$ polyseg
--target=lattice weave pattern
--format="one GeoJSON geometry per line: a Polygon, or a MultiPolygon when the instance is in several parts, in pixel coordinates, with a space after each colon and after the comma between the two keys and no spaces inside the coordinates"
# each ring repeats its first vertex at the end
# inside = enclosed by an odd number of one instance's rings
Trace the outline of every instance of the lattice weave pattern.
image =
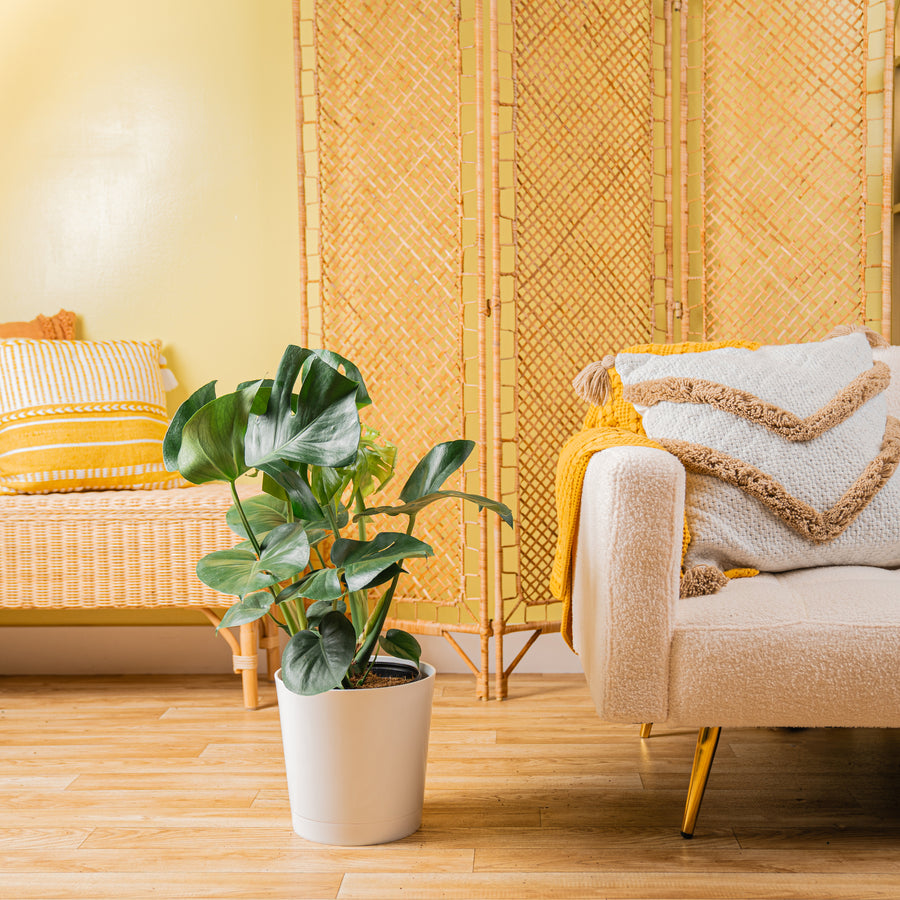
{"type": "Polygon", "coordinates": [[[588,6],[551,4],[529,0],[515,5],[517,105],[518,404],[518,449],[522,495],[520,501],[520,562],[522,594],[527,604],[543,604],[548,599],[548,574],[556,540],[553,492],[555,462],[564,439],[577,430],[585,411],[569,385],[582,366],[611,349],[650,339],[653,268],[651,182],[653,173],[651,11],[647,0],[608,0],[588,6]]]}
{"type": "Polygon", "coordinates": [[[707,0],[703,5],[703,101],[702,159],[705,194],[703,198],[706,324],[705,338],[719,340],[741,336],[768,343],[820,339],[836,325],[866,318],[866,120],[867,32],[866,4],[855,0],[802,0],[762,5],[744,0],[707,0]]]}
{"type": "MultiPolygon", "coordinates": [[[[427,0],[416,5],[382,0],[319,3],[317,26],[322,260],[323,342],[360,364],[376,407],[363,413],[366,422],[400,445],[403,455],[398,461],[397,486],[402,484],[417,459],[436,442],[461,436],[463,368],[459,290],[459,187],[457,25],[455,4],[446,0],[427,0]]],[[[462,598],[463,545],[460,513],[448,505],[437,512],[423,514],[416,532],[435,547],[435,558],[422,565],[411,564],[406,591],[439,607],[455,607],[462,598]]],[[[416,618],[418,609],[405,610],[416,618]]]]}

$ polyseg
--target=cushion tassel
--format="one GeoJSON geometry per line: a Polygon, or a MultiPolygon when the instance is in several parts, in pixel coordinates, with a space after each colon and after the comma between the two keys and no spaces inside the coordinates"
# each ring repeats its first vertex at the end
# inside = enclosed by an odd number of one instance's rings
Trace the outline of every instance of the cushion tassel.
{"type": "Polygon", "coordinates": [[[593,362],[584,368],[573,381],[572,385],[577,395],[589,403],[599,406],[606,404],[611,395],[611,384],[608,371],[615,364],[615,356],[607,355],[602,360],[593,362]]]}
{"type": "Polygon", "coordinates": [[[680,598],[696,597],[714,594],[728,583],[728,579],[725,574],[714,566],[704,565],[698,565],[684,572],[680,585],[680,598]]]}

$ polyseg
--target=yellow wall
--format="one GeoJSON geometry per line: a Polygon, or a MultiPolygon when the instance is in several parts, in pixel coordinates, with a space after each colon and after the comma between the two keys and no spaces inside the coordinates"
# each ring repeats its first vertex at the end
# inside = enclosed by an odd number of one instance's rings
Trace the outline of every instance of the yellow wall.
{"type": "Polygon", "coordinates": [[[80,338],[158,338],[182,386],[170,396],[173,406],[206,381],[219,377],[221,389],[274,370],[285,343],[299,340],[299,265],[291,0],[81,0],[2,0],[0,16],[0,321],[26,319],[64,307],[78,312],[80,338]]]}

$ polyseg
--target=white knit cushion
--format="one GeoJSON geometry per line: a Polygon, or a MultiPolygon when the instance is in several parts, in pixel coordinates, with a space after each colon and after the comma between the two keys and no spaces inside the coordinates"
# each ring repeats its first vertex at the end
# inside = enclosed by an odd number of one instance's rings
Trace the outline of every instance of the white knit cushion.
{"type": "MultiPolygon", "coordinates": [[[[763,472],[783,486],[787,494],[822,514],[834,506],[880,453],[886,438],[886,404],[883,381],[878,394],[863,402],[850,415],[811,438],[793,441],[757,421],[737,415],[733,406],[724,408],[704,402],[655,401],[638,406],[647,435],[677,454],[687,446],[710,449],[763,472]]],[[[794,529],[756,497],[716,476],[690,471],[691,463],[683,456],[687,469],[686,514],[692,537],[684,568],[705,564],[724,570],[745,566],[771,572],[823,565],[900,566],[900,476],[891,476],[844,530],[835,536],[810,538],[794,529]]],[[[851,393],[860,376],[874,379],[872,351],[863,335],[854,334],[818,343],[762,347],[756,350],[729,348],[682,354],[623,353],[616,356],[616,369],[625,387],[626,400],[630,389],[652,391],[666,379],[688,379],[742,391],[801,418],[812,416],[845,390],[851,393]]],[[[760,483],[757,472],[748,480],[760,483]]],[[[747,482],[745,470],[737,473],[747,482]]]]}

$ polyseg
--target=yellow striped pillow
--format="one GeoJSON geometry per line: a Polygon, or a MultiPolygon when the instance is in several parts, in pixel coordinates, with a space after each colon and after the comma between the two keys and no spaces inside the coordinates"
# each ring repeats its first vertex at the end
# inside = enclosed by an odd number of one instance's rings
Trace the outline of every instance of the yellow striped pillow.
{"type": "Polygon", "coordinates": [[[160,367],[160,341],[57,341],[18,339],[0,341],[0,493],[40,493],[94,490],[168,488],[186,486],[181,476],[165,471],[161,446],[168,424],[160,367]]]}

